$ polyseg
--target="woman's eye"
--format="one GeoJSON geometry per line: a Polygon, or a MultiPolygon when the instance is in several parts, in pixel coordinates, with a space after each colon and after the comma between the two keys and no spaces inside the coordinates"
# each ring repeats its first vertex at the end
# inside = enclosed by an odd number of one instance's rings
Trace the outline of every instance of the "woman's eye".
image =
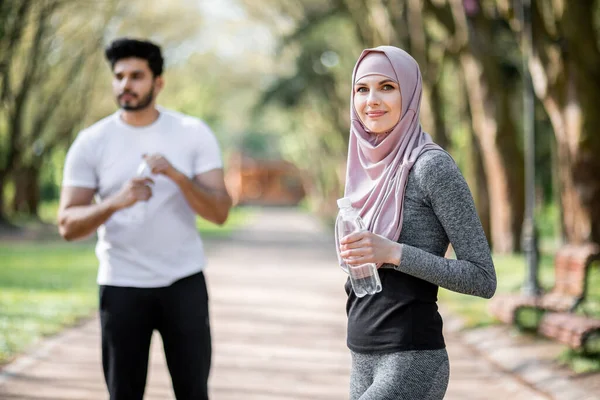
{"type": "Polygon", "coordinates": [[[383,86],[383,90],[389,91],[387,90],[393,90],[395,89],[394,86],[387,84],[383,86]]]}
{"type": "Polygon", "coordinates": [[[356,89],[357,94],[358,93],[362,93],[367,92],[367,88],[365,87],[360,87],[356,89]]]}

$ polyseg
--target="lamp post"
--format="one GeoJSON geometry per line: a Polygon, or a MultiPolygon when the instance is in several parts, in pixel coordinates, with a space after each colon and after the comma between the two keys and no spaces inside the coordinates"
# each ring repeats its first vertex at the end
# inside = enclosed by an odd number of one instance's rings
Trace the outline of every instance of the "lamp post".
{"type": "Polygon", "coordinates": [[[538,241],[535,217],[535,137],[534,126],[535,118],[532,80],[529,68],[529,61],[532,51],[531,0],[519,0],[520,4],[517,8],[520,12],[520,16],[522,31],[521,39],[522,47],[523,93],[523,115],[525,170],[525,216],[522,229],[522,247],[526,254],[527,274],[522,290],[527,295],[534,295],[539,294],[540,290],[538,279],[538,241]]]}

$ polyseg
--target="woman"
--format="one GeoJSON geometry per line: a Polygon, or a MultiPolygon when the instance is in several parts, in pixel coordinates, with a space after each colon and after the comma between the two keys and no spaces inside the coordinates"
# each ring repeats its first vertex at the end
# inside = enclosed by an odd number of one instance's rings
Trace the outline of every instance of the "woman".
{"type": "Polygon", "coordinates": [[[352,292],[350,282],[346,282],[348,325],[347,343],[352,355],[350,398],[365,400],[404,399],[443,399],[449,379],[449,364],[442,331],[442,320],[436,305],[438,287],[486,298],[492,297],[496,288],[496,276],[489,248],[468,187],[461,173],[450,155],[433,143],[429,135],[422,130],[419,120],[422,86],[420,70],[415,60],[401,49],[388,45],[362,51],[353,72],[353,87],[351,99],[351,127],[345,193],[359,211],[367,226],[367,230],[350,234],[340,239],[338,249],[342,261],[349,265],[358,265],[371,262],[378,264],[383,292],[359,298],[352,292]],[[456,260],[445,259],[444,255],[450,242],[457,256],[456,260]]]}

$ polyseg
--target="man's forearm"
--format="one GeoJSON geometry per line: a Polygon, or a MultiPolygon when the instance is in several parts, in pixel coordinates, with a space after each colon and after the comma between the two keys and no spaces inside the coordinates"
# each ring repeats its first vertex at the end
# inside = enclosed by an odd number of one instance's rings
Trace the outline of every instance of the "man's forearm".
{"type": "Polygon", "coordinates": [[[73,206],[61,211],[59,215],[59,231],[62,237],[69,241],[84,238],[92,233],[109,218],[111,215],[119,209],[111,202],[111,198],[101,203],[81,206],[73,206]]]}
{"type": "Polygon", "coordinates": [[[210,221],[220,225],[226,221],[232,202],[230,197],[226,190],[217,190],[204,187],[183,174],[179,173],[173,180],[179,187],[191,208],[200,216],[210,221]]]}

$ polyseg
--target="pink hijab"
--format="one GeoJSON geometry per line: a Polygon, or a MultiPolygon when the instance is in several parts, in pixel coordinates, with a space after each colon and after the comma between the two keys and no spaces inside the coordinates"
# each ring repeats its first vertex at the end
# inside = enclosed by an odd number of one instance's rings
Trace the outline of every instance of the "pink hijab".
{"type": "Polygon", "coordinates": [[[409,173],[419,155],[428,150],[441,148],[433,142],[430,136],[422,130],[419,120],[419,115],[422,92],[422,78],[417,62],[406,52],[398,48],[390,46],[382,46],[364,50],[356,63],[352,78],[353,86],[358,79],[367,75],[376,74],[384,75],[399,83],[402,99],[401,117],[397,124],[387,133],[371,134],[361,122],[355,110],[353,101],[354,89],[351,98],[351,123],[345,189],[345,197],[349,197],[363,219],[368,230],[394,241],[399,240],[403,219],[403,204],[405,189],[409,173]]]}

